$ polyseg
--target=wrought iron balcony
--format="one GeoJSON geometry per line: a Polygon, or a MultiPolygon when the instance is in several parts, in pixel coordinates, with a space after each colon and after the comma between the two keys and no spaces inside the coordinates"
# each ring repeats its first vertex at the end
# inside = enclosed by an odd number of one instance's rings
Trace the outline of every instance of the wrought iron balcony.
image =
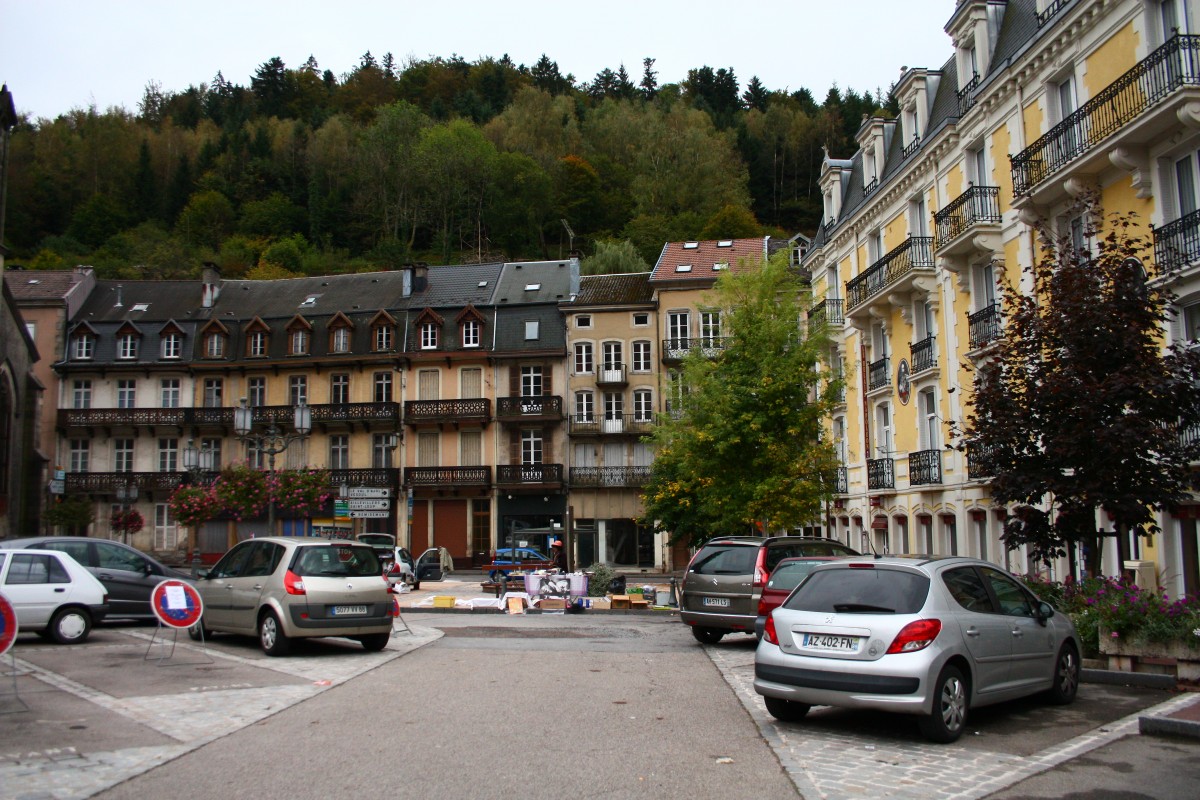
{"type": "Polygon", "coordinates": [[[406,401],[404,405],[405,423],[412,426],[454,423],[487,423],[491,418],[491,401],[487,398],[473,398],[452,400],[428,400],[406,401]]]}
{"type": "Polygon", "coordinates": [[[628,383],[626,365],[619,363],[609,363],[604,365],[596,372],[596,382],[597,386],[623,386],[628,383]]]}
{"type": "Polygon", "coordinates": [[[993,476],[994,471],[990,458],[990,451],[985,448],[968,446],[966,453],[968,479],[978,480],[993,476]]]}
{"type": "Polygon", "coordinates": [[[1160,270],[1172,270],[1200,261],[1200,210],[1198,210],[1153,230],[1155,261],[1160,270]]]}
{"type": "Polygon", "coordinates": [[[918,150],[920,146],[920,136],[914,136],[911,142],[903,147],[901,155],[902,159],[906,159],[918,150]]]}
{"type": "Polygon", "coordinates": [[[564,473],[563,464],[539,463],[537,464],[502,465],[496,467],[496,482],[498,486],[515,488],[524,487],[550,488],[561,487],[564,473]]]}
{"type": "Polygon", "coordinates": [[[848,494],[848,471],[846,467],[841,466],[837,468],[836,473],[834,491],[838,494],[848,494]]]}
{"type": "Polygon", "coordinates": [[[563,404],[561,396],[547,395],[541,395],[530,397],[503,397],[497,398],[497,405],[496,416],[498,420],[506,422],[524,422],[536,420],[543,421],[558,421],[562,419],[563,413],[563,404]]]}
{"type": "MultiPolygon", "coordinates": [[[[164,426],[187,427],[229,427],[233,425],[235,408],[231,407],[174,407],[170,408],[114,408],[58,409],[58,424],[59,428],[86,427],[143,427],[164,426]]],[[[399,422],[399,403],[381,403],[321,404],[309,406],[313,423],[399,422]]],[[[296,409],[292,406],[253,406],[253,421],[256,425],[273,423],[291,426],[296,409]]]]}
{"type": "Polygon", "coordinates": [[[910,453],[908,457],[909,473],[909,482],[911,486],[942,484],[942,450],[924,450],[910,453]]]}
{"type": "Polygon", "coordinates": [[[638,487],[645,486],[649,480],[651,468],[647,466],[623,467],[571,467],[570,472],[570,481],[572,488],[614,487],[638,487]]]}
{"type": "Polygon", "coordinates": [[[725,348],[725,337],[709,337],[675,338],[663,339],[662,344],[662,359],[667,362],[681,362],[692,350],[699,350],[707,357],[715,357],[725,348]]]}
{"type": "Polygon", "coordinates": [[[868,490],[895,489],[894,468],[894,459],[885,458],[883,459],[867,459],[868,490]]]}
{"type": "Polygon", "coordinates": [[[1036,14],[1037,26],[1040,28],[1046,24],[1049,20],[1057,14],[1071,2],[1071,0],[1050,0],[1044,9],[1036,14]]]}
{"type": "Polygon", "coordinates": [[[976,71],[971,79],[956,94],[958,105],[958,114],[960,117],[966,114],[975,103],[975,97],[974,93],[981,83],[981,76],[976,71]]]}
{"type": "Polygon", "coordinates": [[[379,468],[365,468],[329,470],[329,482],[331,486],[341,487],[341,485],[354,486],[381,487],[397,487],[401,471],[397,468],[377,467],[379,468]]]}
{"type": "Polygon", "coordinates": [[[909,237],[905,242],[888,253],[872,265],[864,272],[846,284],[846,307],[848,314],[857,311],[869,300],[888,290],[902,290],[911,280],[915,273],[924,272],[931,274],[935,265],[932,253],[933,237],[909,237]]]}
{"type": "Polygon", "coordinates": [[[649,415],[630,414],[612,415],[587,415],[575,414],[568,417],[569,433],[576,436],[616,434],[635,435],[645,435],[651,433],[655,424],[653,417],[649,415]]]}
{"type": "Polygon", "coordinates": [[[840,325],[844,324],[843,300],[839,298],[828,298],[813,306],[808,312],[808,321],[809,329],[812,330],[829,325],[840,325]]]}
{"type": "Polygon", "coordinates": [[[910,348],[912,372],[917,373],[935,368],[937,364],[936,337],[929,336],[918,342],[912,343],[910,348]]]}
{"type": "Polygon", "coordinates": [[[1105,158],[1111,148],[1097,149],[1099,144],[1111,135],[1126,128],[1138,128],[1137,135],[1121,137],[1131,144],[1146,144],[1153,141],[1166,130],[1179,127],[1179,119],[1172,113],[1164,113],[1156,125],[1142,124],[1150,111],[1161,105],[1183,88],[1200,86],[1200,36],[1176,35],[1088,101],[1011,160],[1014,196],[1028,195],[1043,181],[1092,151],[1105,158]]]}
{"type": "Polygon", "coordinates": [[[982,186],[972,186],[935,215],[936,240],[935,245],[939,255],[943,255],[950,245],[962,235],[981,225],[998,226],[1001,221],[1001,214],[998,201],[999,191],[998,187],[982,186]]]}
{"type": "Polygon", "coordinates": [[[65,478],[64,487],[66,494],[84,493],[99,494],[114,494],[118,487],[132,483],[136,485],[143,496],[149,491],[160,491],[171,492],[183,484],[187,476],[185,472],[67,472],[65,478]]]}
{"type": "Polygon", "coordinates": [[[469,487],[491,487],[491,466],[458,466],[456,467],[422,467],[406,468],[404,472],[405,485],[417,488],[425,487],[446,488],[469,487]]]}
{"type": "Polygon", "coordinates": [[[1001,333],[1001,317],[999,304],[994,303],[968,316],[970,343],[971,349],[978,349],[998,339],[1001,333]]]}
{"type": "Polygon", "coordinates": [[[885,357],[869,364],[868,369],[868,391],[883,388],[889,386],[891,382],[890,373],[889,358],[885,357]]]}

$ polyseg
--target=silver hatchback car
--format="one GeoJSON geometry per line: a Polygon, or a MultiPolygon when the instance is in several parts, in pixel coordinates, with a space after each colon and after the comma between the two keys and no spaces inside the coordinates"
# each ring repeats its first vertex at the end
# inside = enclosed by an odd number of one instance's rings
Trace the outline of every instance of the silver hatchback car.
{"type": "Polygon", "coordinates": [[[768,712],[782,721],[800,721],[814,705],[865,708],[919,715],[919,726],[928,739],[944,743],[956,740],[963,731],[969,709],[1045,692],[1049,701],[1062,704],[1073,702],[1079,683],[1081,644],[1070,618],[1041,601],[1013,577],[988,561],[957,557],[856,557],[818,566],[768,618],[755,658],[755,690],[764,697],[768,712]]]}
{"type": "Polygon", "coordinates": [[[382,651],[390,638],[397,607],[373,547],[353,541],[303,537],[262,537],[241,542],[227,552],[210,570],[201,573],[195,585],[204,605],[201,621],[188,631],[193,639],[201,639],[201,633],[216,631],[257,635],[265,653],[272,656],[286,655],[294,638],[345,637],[357,640],[366,650],[382,651]]]}

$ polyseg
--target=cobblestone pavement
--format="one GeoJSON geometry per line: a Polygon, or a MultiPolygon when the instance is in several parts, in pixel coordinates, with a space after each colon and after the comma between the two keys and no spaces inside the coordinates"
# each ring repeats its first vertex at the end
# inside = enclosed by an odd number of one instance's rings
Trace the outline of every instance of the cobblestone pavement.
{"type": "Polygon", "coordinates": [[[858,733],[846,726],[791,724],[777,722],[766,710],[762,698],[753,690],[754,647],[706,646],[706,651],[755,722],[805,799],[847,800],[871,797],[904,800],[964,800],[983,797],[1124,737],[1138,734],[1138,716],[1165,716],[1195,699],[1187,693],[1086,731],[1039,752],[1022,752],[1019,746],[999,749],[976,743],[969,734],[953,746],[924,743],[915,728],[898,715],[872,715],[855,712],[856,718],[871,729],[858,733]]]}

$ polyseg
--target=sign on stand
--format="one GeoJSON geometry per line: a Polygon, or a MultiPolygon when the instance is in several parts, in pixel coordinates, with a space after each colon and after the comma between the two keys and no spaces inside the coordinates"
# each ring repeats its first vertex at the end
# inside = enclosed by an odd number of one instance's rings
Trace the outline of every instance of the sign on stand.
{"type": "Polygon", "coordinates": [[[203,602],[197,590],[191,585],[179,580],[167,579],[156,585],[151,594],[151,605],[156,617],[166,626],[178,629],[189,628],[199,620],[203,611],[203,602]]]}

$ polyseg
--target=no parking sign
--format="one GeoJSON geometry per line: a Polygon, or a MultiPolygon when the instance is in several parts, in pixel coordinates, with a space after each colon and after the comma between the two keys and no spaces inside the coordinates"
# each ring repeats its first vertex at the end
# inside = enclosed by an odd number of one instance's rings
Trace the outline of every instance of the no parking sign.
{"type": "Polygon", "coordinates": [[[151,596],[151,605],[155,615],[163,624],[175,628],[189,628],[201,619],[203,608],[203,601],[194,587],[180,580],[168,579],[156,585],[151,596]]]}
{"type": "Polygon", "coordinates": [[[14,609],[6,597],[0,592],[0,655],[5,654],[15,641],[18,631],[18,624],[14,609]]]}

